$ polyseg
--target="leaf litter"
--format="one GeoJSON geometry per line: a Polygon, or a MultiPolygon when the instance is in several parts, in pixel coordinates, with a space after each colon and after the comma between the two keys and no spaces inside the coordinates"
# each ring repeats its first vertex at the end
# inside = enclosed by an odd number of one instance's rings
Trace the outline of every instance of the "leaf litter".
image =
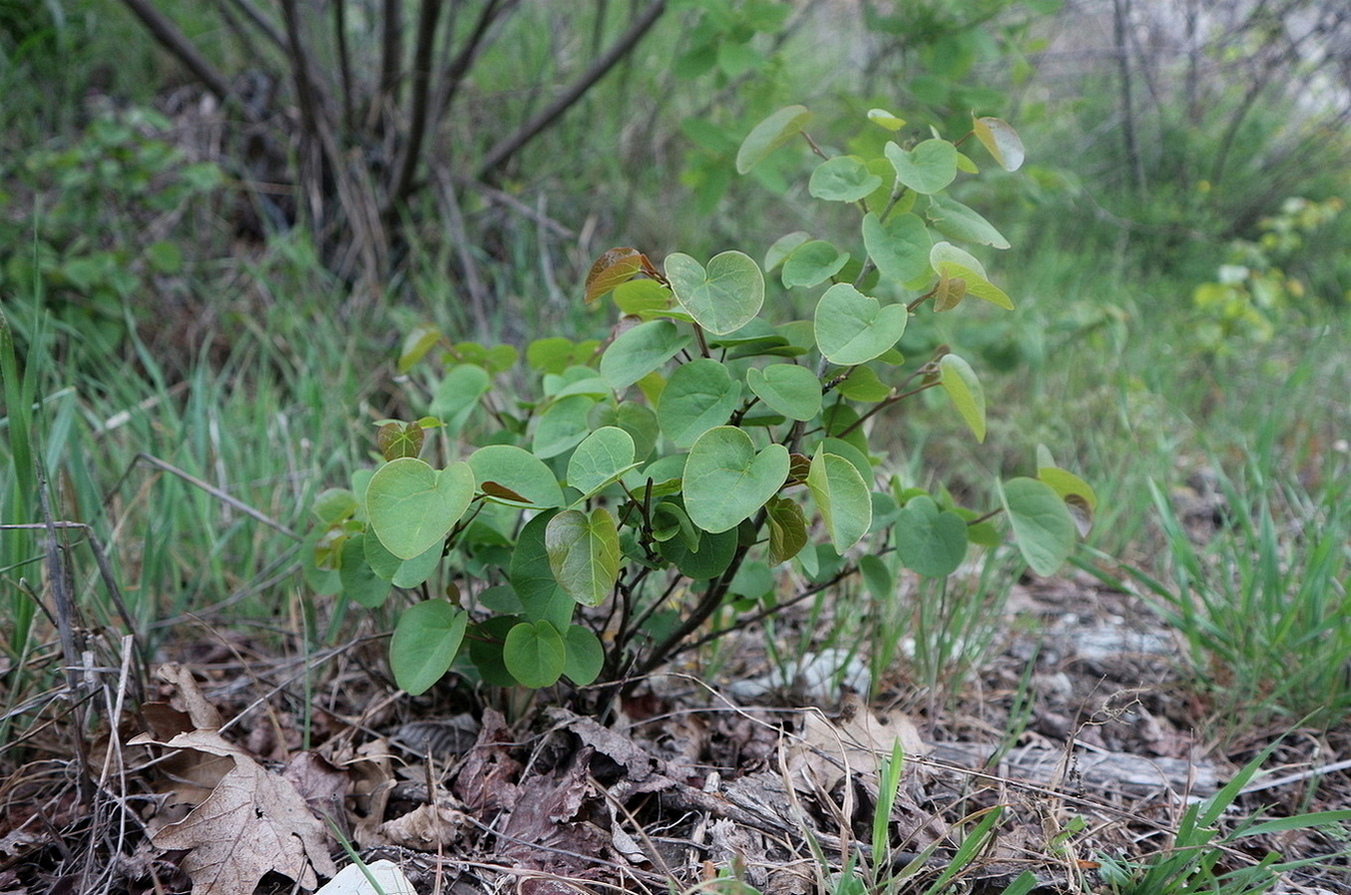
{"type": "MultiPolygon", "coordinates": [[[[308,705],[288,687],[299,673],[294,662],[158,667],[159,699],[127,710],[93,743],[94,764],[121,769],[84,796],[62,772],[61,715],[6,755],[0,834],[0,895],[67,892],[250,895],[313,890],[348,863],[340,839],[369,861],[392,860],[420,892],[483,893],[668,892],[733,878],[767,895],[831,891],[844,867],[882,863],[923,890],[948,867],[973,819],[995,808],[1003,813],[992,840],[956,877],[967,893],[996,893],[1027,871],[1039,893],[1094,891],[1096,855],[1148,856],[1191,801],[1215,791],[1234,766],[1213,762],[1181,725],[1185,712],[1167,698],[1168,668],[1156,652],[1103,649],[1066,619],[1065,607],[1084,605],[1084,583],[1039,582],[1020,596],[1019,611],[1042,613],[1063,636],[1031,655],[1014,635],[984,673],[975,698],[934,711],[899,679],[887,698],[870,704],[851,694],[827,708],[774,707],[774,693],[742,706],[702,677],[677,671],[653,676],[604,723],[565,707],[517,712],[513,723],[491,706],[454,714],[453,687],[432,698],[403,698],[360,664],[360,649],[336,649],[324,655],[323,698],[308,705]],[[878,762],[899,738],[906,760],[888,823],[889,854],[871,854],[873,813],[879,797],[878,762]],[[1038,698],[1021,734],[1008,738],[1010,690],[1030,662],[1038,698]],[[309,717],[310,743],[296,736],[309,717]]],[[[1343,772],[1282,778],[1251,797],[1248,807],[1335,808],[1346,793],[1343,772]]],[[[1336,745],[1310,735],[1277,753],[1291,767],[1311,766],[1336,745]]],[[[1330,847],[1318,832],[1301,831],[1276,844],[1313,853],[1330,847]]],[[[1228,858],[1235,868],[1255,861],[1261,850],[1228,858]]],[[[1282,892],[1317,891],[1292,878],[1282,892]]],[[[1102,609],[1081,621],[1099,633],[1102,609]]]]}

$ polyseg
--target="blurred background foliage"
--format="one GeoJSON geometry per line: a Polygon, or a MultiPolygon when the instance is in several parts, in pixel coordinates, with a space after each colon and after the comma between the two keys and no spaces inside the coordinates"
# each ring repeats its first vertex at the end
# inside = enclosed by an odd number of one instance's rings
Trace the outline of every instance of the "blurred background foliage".
{"type": "MultiPolygon", "coordinates": [[[[985,365],[993,444],[1046,444],[1099,487],[1102,508],[1090,544],[1128,558],[1152,543],[1146,481],[1182,484],[1195,468],[1218,462],[1241,479],[1250,432],[1260,430],[1292,487],[1314,491],[1347,469],[1346,306],[1351,285],[1351,132],[1351,9],[1341,0],[638,0],[0,0],[0,299],[37,381],[50,470],[64,470],[62,512],[95,525],[117,549],[136,617],[168,625],[207,595],[247,608],[294,558],[295,547],[173,476],[144,470],[143,451],[298,529],[314,492],[347,478],[370,422],[404,411],[391,365],[401,334],[426,317],[456,338],[523,343],[545,335],[604,337],[612,318],[583,309],[580,283],[595,256],[626,244],[659,258],[678,248],[699,258],[735,246],[757,257],[785,231],[827,229],[805,194],[806,145],[785,147],[744,179],[734,176],[734,151],[750,126],[778,107],[802,102],[816,113],[811,135],[829,152],[848,151],[853,124],[873,106],[959,136],[974,113],[1009,119],[1029,148],[1026,168],[965,183],[956,197],[998,223],[1015,248],[986,262],[1019,306],[1007,318],[975,311],[953,332],[914,326],[908,350],[946,342],[985,365]]],[[[1030,456],[975,451],[953,435],[943,413],[918,409],[895,427],[891,462],[960,486],[1031,463],[1030,456]]],[[[0,557],[5,574],[32,559],[16,541],[0,557]]],[[[24,522],[8,487],[0,505],[7,520],[24,522]]]]}
{"type": "MultiPolygon", "coordinates": [[[[160,355],[216,338],[268,303],[239,273],[248,266],[317,262],[336,287],[323,297],[288,296],[287,306],[364,312],[381,302],[433,308],[464,332],[522,340],[522,319],[554,327],[575,313],[574,285],[592,256],[617,243],[657,253],[764,244],[798,221],[791,150],[744,183],[735,180],[731,156],[751,122],[792,101],[817,111],[816,138],[829,147],[837,124],[877,105],[951,133],[974,111],[1014,120],[1030,147],[1028,172],[963,198],[1021,223],[1021,245],[1035,252],[1076,255],[1139,276],[1171,278],[1180,305],[1203,283],[1227,285],[1221,264],[1277,236],[1272,220],[1289,221],[1254,269],[1282,277],[1281,303],[1253,297],[1269,327],[1308,302],[1344,303],[1351,276],[1345,216],[1328,213],[1313,227],[1290,218],[1290,201],[1328,211],[1345,196],[1351,163],[1348,12],[1329,0],[1150,3],[821,0],[607,0],[561,5],[527,0],[310,2],[2,0],[0,9],[0,79],[4,87],[0,288],[21,308],[35,292],[101,356],[121,346],[130,318],[160,355]]],[[[1196,312],[1229,334],[1244,311],[1199,292],[1196,312]]]]}

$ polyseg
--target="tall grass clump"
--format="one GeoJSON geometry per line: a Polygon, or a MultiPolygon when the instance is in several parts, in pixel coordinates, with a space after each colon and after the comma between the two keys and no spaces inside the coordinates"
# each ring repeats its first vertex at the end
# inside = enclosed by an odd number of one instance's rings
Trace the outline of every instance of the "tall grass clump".
{"type": "Polygon", "coordinates": [[[1311,493],[1287,472],[1271,466],[1260,450],[1248,457],[1239,481],[1221,474],[1220,484],[1225,498],[1221,511],[1222,527],[1208,544],[1198,544],[1181,522],[1172,504],[1157,487],[1151,490],[1169,550],[1170,586],[1159,591],[1164,617],[1185,638],[1190,666],[1199,680],[1208,682],[1218,715],[1243,716],[1249,721],[1278,721],[1324,726],[1342,719],[1351,705],[1351,600],[1347,585],[1351,582],[1351,512],[1345,468],[1335,473],[1318,493],[1311,493]]]}

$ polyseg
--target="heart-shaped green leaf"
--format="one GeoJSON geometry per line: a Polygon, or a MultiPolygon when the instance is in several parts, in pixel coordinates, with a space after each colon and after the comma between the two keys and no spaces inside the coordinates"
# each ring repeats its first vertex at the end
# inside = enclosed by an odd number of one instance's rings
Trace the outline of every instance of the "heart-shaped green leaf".
{"type": "Polygon", "coordinates": [[[1002,504],[1009,517],[1016,543],[1031,569],[1038,575],[1049,576],[1057,571],[1073,550],[1077,537],[1077,529],[1072,516],[1062,499],[1050,485],[1035,479],[1020,477],[1004,483],[999,489],[1002,504]]]}
{"type": "Polygon", "coordinates": [[[400,458],[387,463],[375,472],[366,490],[367,511],[371,529],[389,551],[402,559],[410,559],[423,553],[444,538],[468,507],[475,489],[474,475],[468,464],[456,461],[442,470],[436,470],[419,458],[400,458]]]}
{"type": "Polygon", "coordinates": [[[563,495],[555,475],[541,459],[522,448],[511,445],[487,445],[474,451],[467,460],[481,489],[485,483],[493,483],[523,497],[530,506],[541,508],[562,506],[563,495]]]}
{"type": "Polygon", "coordinates": [[[594,431],[579,444],[569,459],[567,474],[567,483],[582,493],[582,499],[587,499],[620,478],[623,474],[637,465],[634,461],[634,443],[632,437],[624,430],[614,427],[603,427],[594,431]]]}
{"type": "Polygon", "coordinates": [[[746,372],[747,383],[754,394],[773,410],[791,419],[802,421],[810,420],[820,412],[822,388],[817,376],[808,368],[786,363],[775,363],[762,369],[750,368],[746,372]]]}
{"type": "Polygon", "coordinates": [[[740,145],[736,160],[736,169],[739,174],[746,174],[773,151],[802,131],[811,119],[811,113],[802,105],[792,105],[777,111],[755,126],[740,145]]]}
{"type": "Polygon", "coordinates": [[[683,479],[686,511],[695,525],[710,533],[728,531],[758,511],[783,485],[789,472],[789,456],[786,447],[772,443],[757,453],[750,436],[740,429],[732,426],[720,426],[708,430],[693,445],[686,460],[683,479]]]}
{"type": "Polygon", "coordinates": [[[595,401],[593,397],[586,395],[571,395],[552,402],[538,419],[532,442],[532,450],[537,458],[546,459],[562,454],[578,445],[591,432],[588,420],[588,414],[595,401]]]}
{"type": "Polygon", "coordinates": [[[405,560],[395,556],[387,550],[377,537],[367,536],[363,540],[366,561],[377,576],[389,582],[395,587],[408,589],[418,586],[431,576],[442,558],[441,543],[435,544],[421,555],[405,560]]]}
{"type": "Polygon", "coordinates": [[[564,633],[565,665],[563,672],[575,685],[585,686],[593,682],[598,676],[604,664],[604,647],[593,631],[581,625],[570,625],[564,633]]]}
{"type": "Polygon", "coordinates": [[[1001,167],[1010,172],[1018,169],[1023,163],[1025,156],[1024,148],[1020,138],[1015,129],[1001,119],[990,117],[976,118],[973,114],[973,130],[978,139],[1001,167]]]}
{"type": "Polygon", "coordinates": [[[545,619],[560,628],[566,627],[572,617],[577,602],[559,584],[552,570],[545,540],[548,523],[553,517],[554,513],[543,513],[534,517],[522,528],[511,556],[508,578],[512,587],[525,610],[526,617],[533,621],[545,619]]]}
{"type": "Polygon", "coordinates": [[[920,575],[933,578],[945,577],[955,571],[964,559],[968,542],[965,523],[959,515],[950,511],[940,511],[932,497],[925,495],[912,498],[900,511],[896,527],[896,548],[898,557],[905,566],[920,575]]]}
{"type": "Polygon", "coordinates": [[[909,213],[893,215],[884,223],[871,211],[864,219],[862,230],[866,249],[882,276],[894,282],[904,284],[924,275],[929,268],[929,255],[932,244],[931,236],[923,221],[916,215],[909,213]]]}
{"type": "Polygon", "coordinates": [[[634,445],[634,460],[645,461],[655,448],[661,433],[660,426],[655,413],[651,408],[643,404],[625,401],[617,404],[601,403],[591,409],[588,419],[594,430],[607,426],[612,426],[622,429],[630,435],[634,445]]]}
{"type": "Polygon", "coordinates": [[[998,249],[1007,249],[1011,245],[1002,234],[980,214],[958,201],[940,195],[930,196],[927,216],[937,230],[946,237],[970,243],[989,245],[998,249]]]}
{"type": "Polygon", "coordinates": [[[963,358],[953,354],[947,354],[939,362],[941,382],[950,399],[978,441],[983,443],[986,431],[985,410],[985,400],[982,387],[973,369],[963,358]]]}
{"type": "Polygon", "coordinates": [[[764,271],[769,272],[784,262],[798,248],[811,240],[810,235],[804,231],[795,231],[784,236],[775,241],[767,251],[764,261],[764,271]]]}
{"type": "Polygon", "coordinates": [[[435,599],[416,604],[403,612],[395,628],[390,645],[390,663],[397,685],[412,695],[420,695],[437,682],[448,670],[463,640],[468,620],[467,614],[444,600],[435,599]]]}
{"type": "Polygon", "coordinates": [[[781,278],[785,288],[815,286],[829,279],[841,270],[850,259],[850,255],[837,249],[833,244],[820,240],[812,240],[797,248],[784,262],[781,278]]]}
{"type": "Polygon", "coordinates": [[[681,448],[689,446],[710,428],[725,423],[735,409],[741,394],[740,383],[734,380],[724,365],[712,359],[700,358],[680,366],[672,375],[661,394],[656,413],[663,433],[681,448]]]}
{"type": "Polygon", "coordinates": [[[854,202],[867,196],[882,184],[882,179],[870,171],[863,159],[855,156],[837,156],[823,162],[815,168],[809,180],[808,191],[813,197],[828,201],[854,202]]]}
{"type": "Polygon", "coordinates": [[[546,526],[545,543],[551,569],[560,586],[577,602],[590,606],[598,605],[609,596],[618,577],[620,565],[620,553],[616,522],[613,515],[603,507],[598,507],[588,515],[578,510],[566,510],[553,517],[546,526]]]}
{"type": "Polygon", "coordinates": [[[682,538],[676,537],[661,543],[658,548],[663,557],[675,564],[681,574],[693,580],[708,580],[722,574],[730,565],[736,553],[738,539],[737,530],[731,530],[715,533],[700,530],[696,539],[695,548],[691,548],[682,538]]]}
{"type": "Polygon", "coordinates": [[[888,143],[884,150],[896,172],[897,179],[904,185],[918,193],[927,194],[935,193],[945,188],[956,178],[958,160],[958,152],[953,144],[945,140],[935,138],[921,142],[908,152],[894,143],[888,143]]]}
{"type": "Polygon", "coordinates": [[[390,582],[379,577],[366,558],[365,535],[358,532],[347,539],[342,547],[340,575],[344,594],[358,604],[368,608],[376,608],[383,604],[391,589],[390,582]]]}
{"type": "Polygon", "coordinates": [[[706,268],[688,255],[675,253],[667,257],[665,263],[666,273],[678,302],[705,331],[716,334],[728,334],[745,325],[757,315],[763,304],[765,287],[763,275],[753,259],[739,251],[727,251],[714,256],[706,268]]]}
{"type": "Polygon", "coordinates": [[[564,671],[566,663],[566,650],[562,634],[548,621],[519,622],[507,634],[503,648],[503,658],[506,668],[523,687],[536,688],[551,686],[558,681],[564,671]]]}
{"type": "Polygon", "coordinates": [[[842,554],[861,539],[867,532],[871,524],[872,503],[868,487],[860,473],[850,461],[837,455],[826,453],[818,448],[812,459],[807,482],[836,553],[842,554]]]}
{"type": "Polygon", "coordinates": [[[893,346],[904,333],[909,314],[904,304],[880,305],[878,301],[861,293],[849,284],[839,283],[827,290],[818,303],[814,318],[815,335],[819,351],[832,363],[844,366],[859,364],[875,359],[893,346]]]}
{"type": "Polygon", "coordinates": [[[691,337],[680,333],[675,324],[668,320],[654,320],[639,325],[620,334],[606,350],[601,359],[599,367],[601,376],[614,391],[621,391],[659,367],[690,343],[691,337]]]}
{"type": "Polygon", "coordinates": [[[479,403],[479,399],[490,389],[490,376],[480,365],[462,364],[449,370],[439,383],[433,397],[430,408],[430,415],[442,421],[447,435],[457,435],[479,403]]]}

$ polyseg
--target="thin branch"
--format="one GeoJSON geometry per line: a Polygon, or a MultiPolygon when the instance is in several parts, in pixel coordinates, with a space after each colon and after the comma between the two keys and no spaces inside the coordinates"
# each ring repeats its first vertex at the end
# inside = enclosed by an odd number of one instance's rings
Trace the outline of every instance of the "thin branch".
{"type": "Polygon", "coordinates": [[[229,0],[233,5],[280,50],[285,54],[287,47],[285,38],[281,31],[254,6],[247,0],[229,0]]]}
{"type": "Polygon", "coordinates": [[[384,0],[383,6],[382,37],[382,50],[380,68],[380,76],[377,105],[398,105],[403,51],[402,8],[402,0],[384,0]]]}
{"type": "Polygon", "coordinates": [[[412,105],[408,132],[397,176],[385,209],[387,215],[400,205],[412,191],[428,120],[428,98],[435,33],[442,0],[424,0],[420,12],[412,75],[412,105]]]}
{"type": "MultiPolygon", "coordinates": [[[[78,704],[91,687],[79,674],[86,647],[85,626],[74,600],[72,575],[64,543],[59,539],[49,497],[46,471],[41,460],[35,456],[35,470],[39,505],[46,532],[43,545],[47,584],[58,623],[58,631],[64,663],[64,676],[72,703],[78,704]]],[[[83,802],[90,804],[95,789],[90,769],[89,750],[82,724],[75,724],[73,733],[79,770],[78,786],[83,802]]]]}
{"type": "Polygon", "coordinates": [[[158,458],[140,451],[137,455],[137,460],[175,476],[256,520],[274,529],[293,540],[303,540],[300,536],[284,525],[272,519],[260,511],[202,480],[158,458]]]}
{"type": "Polygon", "coordinates": [[[488,33],[495,21],[510,13],[519,4],[520,0],[490,0],[485,5],[473,29],[458,53],[447,68],[439,93],[438,106],[438,113],[443,115],[452,103],[466,74],[486,42],[488,33]]]}
{"type": "Polygon", "coordinates": [[[697,648],[723,637],[737,630],[743,630],[755,623],[784,610],[837,584],[858,571],[855,566],[846,566],[829,579],[807,588],[785,601],[775,602],[772,606],[768,606],[747,617],[737,620],[735,624],[711,631],[702,636],[681,645],[670,653],[672,657],[697,648]]]}
{"type": "Polygon", "coordinates": [[[527,122],[515,133],[502,140],[489,151],[477,168],[477,177],[484,179],[499,168],[518,151],[562,115],[617,63],[634,49],[639,41],[665,12],[667,0],[655,0],[642,16],[635,20],[629,28],[602,57],[557,99],[527,122]]]}
{"type": "Polygon", "coordinates": [[[305,132],[318,142],[320,129],[318,121],[321,113],[318,98],[318,90],[310,64],[310,57],[302,38],[300,22],[295,0],[281,0],[286,29],[287,44],[297,95],[297,99],[305,132]]]}
{"type": "Polygon", "coordinates": [[[470,299],[470,308],[475,325],[480,335],[486,337],[490,330],[487,314],[487,290],[471,249],[473,243],[469,237],[459,200],[448,172],[437,171],[440,188],[437,195],[441,201],[443,217],[450,229],[450,235],[457,249],[470,299]]]}
{"type": "Polygon", "coordinates": [[[1119,72],[1119,82],[1124,148],[1127,164],[1131,176],[1130,185],[1135,192],[1143,191],[1145,184],[1145,173],[1136,138],[1136,125],[1131,84],[1130,46],[1127,34],[1130,14],[1130,0],[1113,0],[1114,40],[1119,72]]]}
{"type": "Polygon", "coordinates": [[[174,22],[153,6],[149,0],[122,0],[123,4],[141,21],[160,44],[183,63],[204,86],[224,105],[238,105],[227,79],[202,56],[195,45],[178,27],[174,22]]]}
{"type": "Polygon", "coordinates": [[[351,132],[355,126],[355,117],[353,99],[354,92],[349,49],[347,38],[347,0],[336,0],[333,5],[335,37],[339,60],[339,73],[341,81],[344,130],[351,132]]]}

